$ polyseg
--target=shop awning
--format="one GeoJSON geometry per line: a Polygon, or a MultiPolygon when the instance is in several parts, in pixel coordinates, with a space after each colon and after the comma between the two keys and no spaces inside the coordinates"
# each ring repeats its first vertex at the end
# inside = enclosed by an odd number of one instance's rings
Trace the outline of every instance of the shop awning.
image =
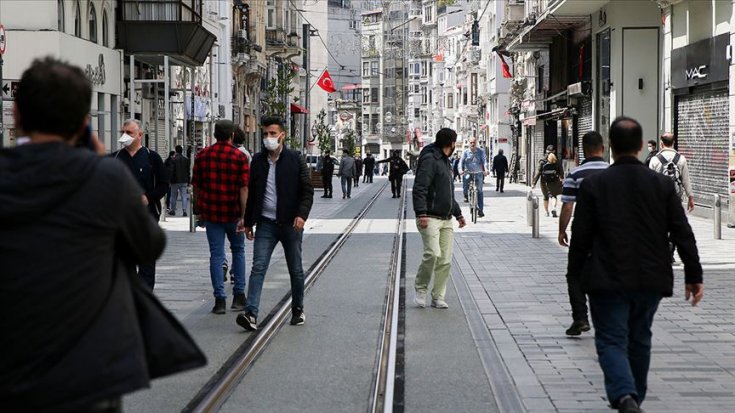
{"type": "Polygon", "coordinates": [[[352,84],[347,84],[341,87],[341,90],[345,91],[350,90],[361,89],[362,87],[362,85],[357,83],[350,83],[352,84]]]}
{"type": "Polygon", "coordinates": [[[290,106],[290,110],[292,114],[296,114],[300,113],[304,114],[308,114],[309,112],[306,108],[300,105],[291,102],[290,106]]]}

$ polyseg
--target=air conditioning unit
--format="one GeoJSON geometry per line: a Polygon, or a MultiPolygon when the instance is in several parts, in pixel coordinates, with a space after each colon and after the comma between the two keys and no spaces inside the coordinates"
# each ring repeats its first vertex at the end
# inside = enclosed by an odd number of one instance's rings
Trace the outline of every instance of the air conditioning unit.
{"type": "Polygon", "coordinates": [[[524,20],[525,16],[525,8],[523,3],[508,3],[505,9],[505,13],[504,17],[506,21],[520,21],[524,20]]]}

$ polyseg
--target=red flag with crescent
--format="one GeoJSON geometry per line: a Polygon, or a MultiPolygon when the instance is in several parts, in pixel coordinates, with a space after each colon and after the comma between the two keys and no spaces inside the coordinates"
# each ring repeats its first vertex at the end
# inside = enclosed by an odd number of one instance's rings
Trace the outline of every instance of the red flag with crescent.
{"type": "Polygon", "coordinates": [[[318,81],[317,85],[327,92],[332,93],[336,92],[336,89],[332,79],[327,69],[325,69],[318,81]]]}

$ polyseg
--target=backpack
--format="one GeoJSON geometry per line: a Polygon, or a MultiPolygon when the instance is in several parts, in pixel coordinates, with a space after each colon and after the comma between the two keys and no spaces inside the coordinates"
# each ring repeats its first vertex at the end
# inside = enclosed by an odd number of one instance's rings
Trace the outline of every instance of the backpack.
{"type": "Polygon", "coordinates": [[[670,162],[660,153],[656,155],[662,166],[661,173],[665,175],[671,179],[674,183],[677,195],[681,198],[683,194],[683,185],[681,177],[681,173],[679,168],[678,163],[681,157],[679,153],[674,156],[670,162]]]}
{"type": "Polygon", "coordinates": [[[542,178],[543,182],[548,183],[553,183],[559,181],[560,179],[558,172],[557,165],[547,162],[542,166],[542,178]]]}

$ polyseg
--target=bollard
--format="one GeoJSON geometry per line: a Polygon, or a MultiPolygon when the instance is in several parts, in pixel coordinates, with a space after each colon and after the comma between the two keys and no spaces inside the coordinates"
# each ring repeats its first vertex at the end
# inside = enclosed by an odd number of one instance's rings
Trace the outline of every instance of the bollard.
{"type": "Polygon", "coordinates": [[[721,198],[719,194],[715,194],[714,197],[713,217],[714,227],[714,239],[718,239],[718,240],[722,239],[721,236],[721,198]]]}
{"type": "Polygon", "coordinates": [[[189,220],[189,232],[194,233],[196,232],[196,226],[197,218],[193,212],[194,208],[193,186],[189,185],[187,187],[187,191],[189,198],[188,212],[189,220]]]}
{"type": "Polygon", "coordinates": [[[533,212],[532,238],[539,238],[539,200],[538,196],[533,197],[532,204],[533,212]]]}
{"type": "Polygon", "coordinates": [[[533,190],[529,190],[527,194],[527,225],[532,227],[533,223],[533,190]]]}

